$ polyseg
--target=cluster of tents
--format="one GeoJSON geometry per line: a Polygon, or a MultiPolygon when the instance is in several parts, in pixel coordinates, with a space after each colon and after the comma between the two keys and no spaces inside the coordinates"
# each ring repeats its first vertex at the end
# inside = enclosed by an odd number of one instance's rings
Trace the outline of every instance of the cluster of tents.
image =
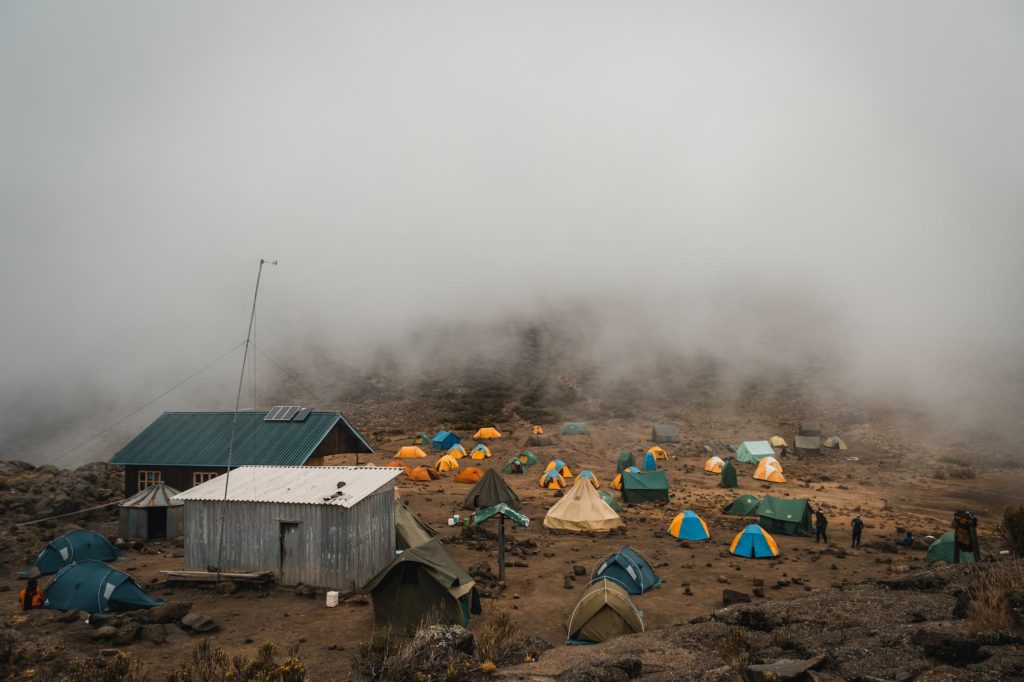
{"type": "Polygon", "coordinates": [[[43,590],[42,608],[66,611],[75,609],[91,613],[122,612],[153,607],[165,603],[149,596],[128,574],[110,567],[107,562],[118,560],[119,551],[103,536],[90,530],[74,530],[47,543],[30,567],[20,573],[24,577],[53,576],[43,590]]]}
{"type": "MultiPolygon", "coordinates": [[[[644,631],[643,614],[632,599],[633,595],[641,595],[663,583],[648,561],[638,552],[626,545],[615,552],[599,560],[592,571],[591,581],[575,604],[566,621],[567,642],[571,644],[588,644],[602,642],[615,637],[644,631]]],[[[589,486],[575,486],[582,489],[589,486]]]]}

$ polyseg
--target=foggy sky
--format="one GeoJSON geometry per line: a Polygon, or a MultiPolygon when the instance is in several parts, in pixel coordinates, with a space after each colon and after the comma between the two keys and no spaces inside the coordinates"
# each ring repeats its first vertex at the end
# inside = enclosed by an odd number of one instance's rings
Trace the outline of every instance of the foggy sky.
{"type": "MultiPolygon", "coordinates": [[[[6,409],[2,431],[27,418],[16,406],[62,406],[100,401],[100,427],[243,340],[258,258],[279,258],[280,266],[264,273],[256,341],[285,359],[310,344],[350,357],[391,344],[404,348],[421,324],[449,324],[454,336],[465,321],[530,315],[575,301],[619,311],[598,333],[620,362],[651,348],[711,349],[725,357],[795,355],[826,341],[864,386],[899,386],[934,401],[976,400],[982,392],[1022,398],[1024,191],[1024,10],[1013,2],[797,3],[550,2],[538,3],[198,3],[0,2],[0,219],[5,257],[0,268],[0,402],[6,409]]],[[[231,403],[236,363],[206,385],[231,403]]],[[[172,396],[163,409],[199,407],[172,396]]]]}

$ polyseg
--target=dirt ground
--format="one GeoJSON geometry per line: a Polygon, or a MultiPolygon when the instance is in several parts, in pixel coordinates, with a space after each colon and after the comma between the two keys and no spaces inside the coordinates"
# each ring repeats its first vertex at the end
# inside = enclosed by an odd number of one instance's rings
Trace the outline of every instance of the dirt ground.
{"type": "MultiPolygon", "coordinates": [[[[1024,469],[977,466],[974,479],[937,479],[933,473],[955,457],[979,457],[960,444],[920,443],[891,425],[855,426],[842,431],[850,450],[802,460],[791,456],[781,457],[787,483],[769,485],[752,479],[753,466],[738,464],[739,489],[718,489],[718,476],[703,473],[704,445],[765,438],[778,434],[791,442],[794,429],[728,416],[702,417],[699,422],[679,423],[684,442],[664,446],[670,458],[661,464],[671,483],[671,505],[627,507],[623,512],[626,532],[611,535],[552,532],[542,526],[545,512],[558,498],[537,484],[545,463],[554,456],[565,460],[575,472],[590,468],[606,490],[615,474],[616,453],[625,448],[640,456],[650,445],[650,423],[624,419],[591,424],[590,436],[556,436],[558,445],[532,449],[542,463],[522,476],[504,475],[521,498],[530,526],[508,530],[510,539],[536,541],[538,551],[524,560],[529,565],[508,567],[504,592],[484,599],[484,619],[497,611],[509,611],[525,630],[557,646],[565,640],[564,620],[588,579],[577,576],[567,589],[565,578],[577,564],[589,573],[599,559],[626,543],[646,556],[665,583],[636,599],[648,629],[681,623],[721,607],[723,587],[750,593],[753,579],[764,580],[765,599],[781,600],[832,587],[833,583],[888,576],[925,565],[923,549],[886,551],[902,526],[919,537],[947,530],[953,510],[964,507],[977,513],[983,538],[992,532],[1003,507],[1019,500],[1024,481],[1024,469]],[[813,537],[776,537],[782,554],[778,560],[743,560],[727,554],[730,539],[750,520],[721,515],[720,509],[742,492],[808,498],[813,505],[824,504],[830,519],[830,546],[816,544],[813,537]],[[687,507],[696,510],[709,524],[713,540],[684,546],[664,533],[672,517],[687,507]],[[859,511],[867,525],[860,550],[850,549],[849,521],[859,511]]],[[[127,571],[162,600],[193,603],[193,609],[213,618],[221,628],[211,639],[231,654],[252,654],[266,640],[283,649],[296,647],[314,680],[346,678],[360,643],[367,641],[372,625],[372,605],[362,597],[326,609],[322,592],[312,599],[296,595],[290,588],[242,589],[230,596],[206,589],[161,586],[162,570],[182,568],[181,549],[163,541],[149,544],[141,551],[128,551],[116,567],[127,571]]],[[[408,506],[447,538],[462,532],[445,524],[470,489],[447,475],[439,481],[415,484],[400,478],[399,493],[408,506]]],[[[163,647],[137,642],[126,650],[145,659],[154,674],[170,672],[200,638],[176,631],[163,647]]],[[[497,424],[505,437],[488,443],[494,457],[471,465],[498,469],[522,448],[529,429],[528,423],[497,424]]],[[[58,626],[51,634],[72,650],[91,655],[101,646],[89,639],[90,626],[78,623],[58,626]]],[[[11,575],[4,575],[0,586],[10,597],[3,600],[4,618],[22,629],[41,616],[19,614],[14,596],[22,584],[11,575]]],[[[496,547],[472,549],[467,542],[446,545],[463,568],[485,561],[497,572],[496,547]]],[[[375,444],[378,452],[369,461],[383,465],[425,425],[416,425],[406,433],[375,444]]],[[[106,533],[116,532],[113,522],[93,529],[106,533]]],[[[544,425],[547,432],[557,434],[557,425],[544,425]]]]}

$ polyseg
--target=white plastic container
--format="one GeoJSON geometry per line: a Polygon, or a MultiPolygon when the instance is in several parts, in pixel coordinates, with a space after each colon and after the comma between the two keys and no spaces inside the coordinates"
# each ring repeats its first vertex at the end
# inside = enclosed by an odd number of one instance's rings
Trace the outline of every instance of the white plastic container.
{"type": "Polygon", "coordinates": [[[326,606],[329,608],[337,607],[339,603],[339,591],[328,591],[326,594],[326,606]]]}

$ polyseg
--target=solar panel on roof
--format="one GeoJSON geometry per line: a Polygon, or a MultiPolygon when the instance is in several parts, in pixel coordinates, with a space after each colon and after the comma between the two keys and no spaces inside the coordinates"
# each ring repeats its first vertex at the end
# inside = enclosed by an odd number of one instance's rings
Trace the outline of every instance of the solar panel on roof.
{"type": "Polygon", "coordinates": [[[302,408],[292,417],[292,421],[299,422],[303,422],[308,417],[311,412],[311,408],[302,408]]]}
{"type": "Polygon", "coordinates": [[[291,421],[294,416],[302,409],[300,406],[289,406],[283,405],[274,407],[264,416],[264,421],[291,421]]]}

